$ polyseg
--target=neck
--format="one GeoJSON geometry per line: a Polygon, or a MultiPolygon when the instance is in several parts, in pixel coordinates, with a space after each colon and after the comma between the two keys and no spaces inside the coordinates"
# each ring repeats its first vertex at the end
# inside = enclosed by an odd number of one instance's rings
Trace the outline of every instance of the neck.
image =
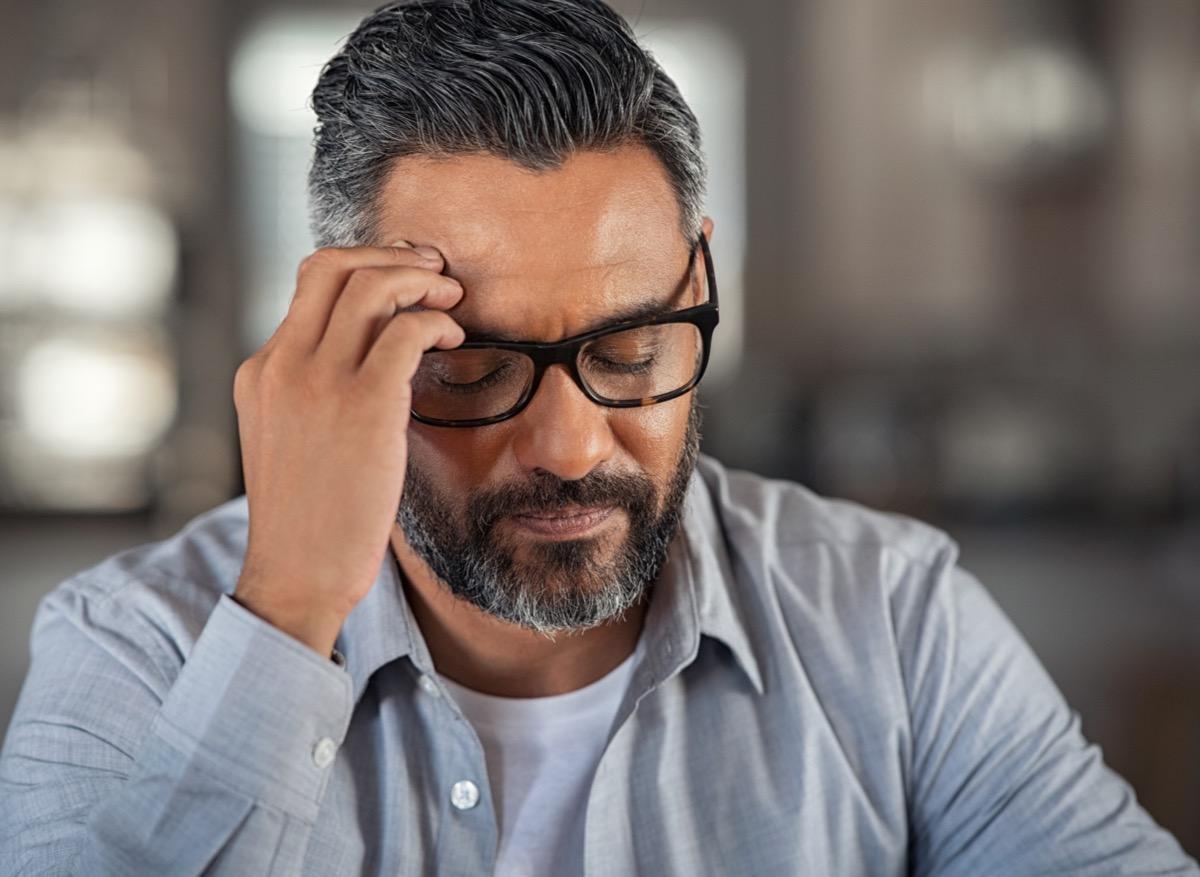
{"type": "Polygon", "coordinates": [[[472,690],[496,696],[522,698],[550,696],[577,690],[605,676],[632,654],[639,638],[648,600],[641,600],[620,619],[583,631],[561,632],[553,641],[544,635],[501,620],[456,597],[439,581],[424,561],[411,550],[397,525],[391,536],[392,549],[401,570],[405,594],[431,655],[437,672],[472,690]]]}

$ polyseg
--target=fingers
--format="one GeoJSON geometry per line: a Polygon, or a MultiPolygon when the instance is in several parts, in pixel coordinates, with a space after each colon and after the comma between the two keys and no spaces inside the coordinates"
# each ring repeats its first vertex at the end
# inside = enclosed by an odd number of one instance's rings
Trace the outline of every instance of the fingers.
{"type": "Polygon", "coordinates": [[[434,309],[401,313],[390,319],[382,329],[359,368],[360,374],[369,381],[394,383],[411,396],[410,382],[417,369],[423,352],[433,348],[452,349],[464,341],[464,331],[448,314],[434,309]]]}
{"type": "Polygon", "coordinates": [[[437,273],[445,267],[443,259],[434,248],[423,248],[419,251],[408,247],[355,247],[351,248],[325,248],[317,250],[302,262],[297,274],[296,290],[280,333],[297,352],[310,353],[315,350],[323,337],[340,295],[355,271],[368,268],[412,268],[437,273]]]}
{"type": "Polygon", "coordinates": [[[464,293],[461,285],[452,278],[419,267],[368,267],[357,269],[351,274],[335,304],[325,332],[318,345],[316,358],[338,368],[356,368],[363,360],[379,333],[397,314],[415,306],[441,311],[456,305],[464,293]]]}

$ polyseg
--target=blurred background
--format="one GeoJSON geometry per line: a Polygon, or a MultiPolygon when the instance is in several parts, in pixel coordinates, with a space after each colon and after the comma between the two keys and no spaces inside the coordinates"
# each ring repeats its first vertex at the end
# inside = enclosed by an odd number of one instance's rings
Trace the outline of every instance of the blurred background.
{"type": "MultiPolygon", "coordinates": [[[[706,381],[706,450],[730,464],[801,481],[820,491],[933,521],[960,541],[964,564],[983,580],[1041,657],[1107,758],[1193,855],[1200,853],[1200,100],[1200,0],[742,0],[641,0],[617,4],[684,91],[705,128],[723,314],[715,362],[706,381]]],[[[0,728],[6,727],[27,665],[29,627],[38,600],[63,578],[123,548],[169,535],[194,515],[242,492],[231,376],[285,314],[296,263],[310,248],[304,194],[313,120],[305,101],[321,65],[372,4],[267,0],[107,0],[91,2],[0,0],[0,728]]]]}

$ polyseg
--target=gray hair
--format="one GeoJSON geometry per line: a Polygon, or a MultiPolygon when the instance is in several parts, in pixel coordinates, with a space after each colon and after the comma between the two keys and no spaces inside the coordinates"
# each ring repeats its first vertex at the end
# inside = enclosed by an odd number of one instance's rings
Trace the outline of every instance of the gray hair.
{"type": "Polygon", "coordinates": [[[662,162],[678,201],[682,234],[690,240],[697,232],[702,216],[705,170],[697,121],[675,85],[649,53],[639,45],[625,20],[600,0],[405,0],[386,4],[364,19],[323,69],[311,98],[317,117],[315,152],[308,178],[311,229],[317,246],[347,246],[377,243],[377,195],[394,158],[411,155],[447,156],[483,152],[506,158],[532,170],[556,169],[575,150],[606,150],[633,143],[649,147],[662,162]]]}

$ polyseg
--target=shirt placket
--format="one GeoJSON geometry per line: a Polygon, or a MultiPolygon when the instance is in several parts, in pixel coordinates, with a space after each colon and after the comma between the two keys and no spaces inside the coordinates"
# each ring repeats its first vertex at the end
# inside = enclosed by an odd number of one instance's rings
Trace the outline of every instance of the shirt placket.
{"type": "Polygon", "coordinates": [[[477,733],[433,674],[423,672],[417,677],[426,712],[435,730],[434,737],[438,742],[434,752],[430,806],[438,807],[441,815],[434,859],[438,877],[463,877],[467,875],[491,874],[494,869],[498,842],[498,829],[495,806],[487,776],[485,754],[477,733]]]}

